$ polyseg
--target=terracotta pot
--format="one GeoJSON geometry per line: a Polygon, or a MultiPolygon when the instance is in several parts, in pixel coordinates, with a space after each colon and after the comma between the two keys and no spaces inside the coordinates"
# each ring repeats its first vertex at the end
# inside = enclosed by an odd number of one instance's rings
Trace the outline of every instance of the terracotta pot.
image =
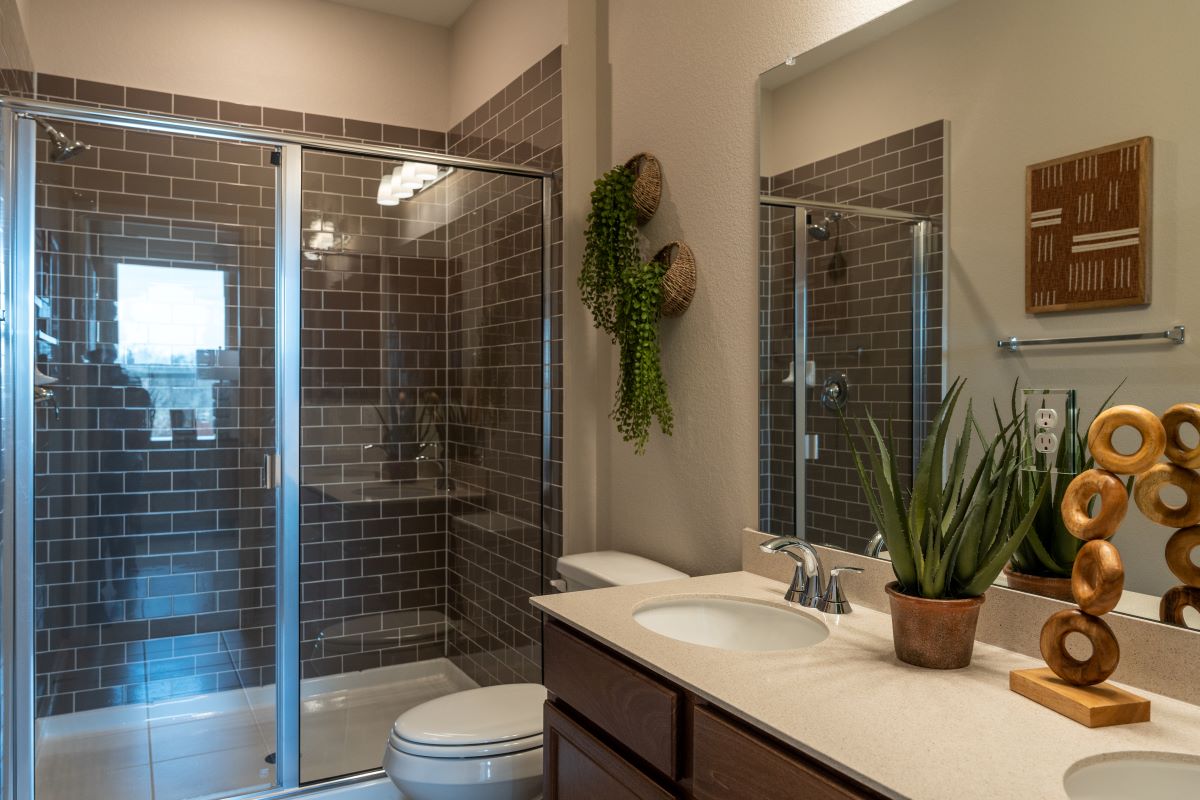
{"type": "Polygon", "coordinates": [[[898,582],[893,581],[885,587],[890,603],[894,646],[897,657],[902,661],[916,666],[934,669],[956,669],[968,666],[971,660],[979,610],[984,601],[984,597],[938,600],[910,596],[900,592],[898,582]]]}
{"type": "Polygon", "coordinates": [[[1004,571],[1010,588],[1059,600],[1070,602],[1075,602],[1071,587],[1071,579],[1066,577],[1054,577],[1030,575],[1012,570],[1011,566],[1006,566],[1004,571]]]}

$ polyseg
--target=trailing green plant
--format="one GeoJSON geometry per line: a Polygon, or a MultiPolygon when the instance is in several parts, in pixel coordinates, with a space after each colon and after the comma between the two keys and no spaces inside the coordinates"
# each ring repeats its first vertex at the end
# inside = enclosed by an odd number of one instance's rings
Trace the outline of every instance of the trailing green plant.
{"type": "Polygon", "coordinates": [[[945,452],[950,422],[965,382],[957,378],[942,401],[923,446],[911,493],[906,493],[901,480],[891,423],[886,438],[868,413],[869,437],[859,428],[857,437],[851,433],[844,416],[840,414],[856,470],[874,521],[885,540],[901,592],[922,598],[945,599],[980,596],[990,587],[1027,534],[1050,483],[1043,478],[1035,495],[1035,507],[1020,513],[1020,438],[1015,429],[1021,425],[1022,417],[1003,425],[989,442],[975,421],[970,404],[947,466],[945,452]],[[968,474],[972,435],[978,436],[985,447],[984,455],[968,474]],[[865,466],[855,439],[864,445],[871,468],[865,466]]]}
{"type": "MultiPolygon", "coordinates": [[[[1061,506],[1067,487],[1074,476],[1094,467],[1094,459],[1087,452],[1086,433],[1091,423],[1081,435],[1078,425],[1079,411],[1075,408],[1070,418],[1064,422],[1064,446],[1059,448],[1052,463],[1047,455],[1037,451],[1033,445],[1033,434],[1028,425],[1018,426],[1022,462],[1033,466],[1033,470],[1022,469],[1017,498],[1022,509],[1033,508],[1036,497],[1037,473],[1048,473],[1050,488],[1037,506],[1032,530],[1013,554],[1011,564],[1014,571],[1024,574],[1045,577],[1070,578],[1076,556],[1085,543],[1069,532],[1062,521],[1061,506]],[[1075,448],[1065,446],[1065,436],[1074,436],[1075,448]]],[[[1018,417],[1017,399],[1018,389],[1015,383],[1011,402],[1013,420],[1018,417]]],[[[1095,416],[1103,412],[1124,381],[1104,400],[1095,416]]],[[[1127,484],[1127,492],[1133,487],[1131,479],[1127,484]]]]}
{"type": "Polygon", "coordinates": [[[616,166],[598,179],[591,194],[591,208],[587,220],[582,267],[578,281],[584,305],[592,312],[595,326],[606,332],[614,342],[618,342],[618,303],[620,292],[624,288],[623,277],[627,271],[635,269],[642,263],[637,240],[637,217],[633,193],[636,174],[626,166],[616,166]]]}
{"type": "Polygon", "coordinates": [[[643,454],[653,418],[657,418],[663,434],[671,435],[673,427],[673,416],[667,393],[667,385],[661,371],[658,318],[662,299],[662,279],[667,265],[652,261],[626,270],[622,277],[623,289],[618,300],[617,323],[619,334],[619,376],[615,402],[611,415],[624,439],[633,442],[636,453],[643,454]]]}
{"type": "Polygon", "coordinates": [[[661,431],[669,436],[673,429],[673,416],[661,367],[658,321],[662,302],[662,281],[667,265],[656,261],[642,262],[637,241],[637,215],[632,194],[636,175],[629,167],[617,166],[597,180],[591,196],[592,205],[585,234],[585,246],[579,284],[584,305],[591,311],[596,327],[606,332],[618,347],[619,377],[611,416],[624,440],[632,442],[637,453],[643,454],[653,421],[657,419],[661,431]]]}

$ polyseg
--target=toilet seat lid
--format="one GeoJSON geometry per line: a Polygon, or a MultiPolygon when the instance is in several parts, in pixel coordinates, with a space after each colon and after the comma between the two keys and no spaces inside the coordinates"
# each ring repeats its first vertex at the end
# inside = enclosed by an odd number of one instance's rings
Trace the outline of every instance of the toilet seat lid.
{"type": "Polygon", "coordinates": [[[542,707],[548,693],[541,684],[509,684],[474,689],[453,693],[421,704],[405,712],[395,721],[393,732],[399,739],[418,744],[441,746],[458,746],[487,744],[522,739],[541,734],[543,726],[542,707]]]}

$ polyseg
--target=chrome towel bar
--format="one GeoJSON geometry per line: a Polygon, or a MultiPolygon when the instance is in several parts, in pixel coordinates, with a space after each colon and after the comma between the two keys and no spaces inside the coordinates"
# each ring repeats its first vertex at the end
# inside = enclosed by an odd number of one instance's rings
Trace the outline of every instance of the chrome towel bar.
{"type": "Polygon", "coordinates": [[[1022,339],[1015,337],[997,339],[997,347],[1012,352],[1017,352],[1020,347],[1065,344],[1100,343],[1141,340],[1163,340],[1175,344],[1183,344],[1185,340],[1185,325],[1176,325],[1167,330],[1138,333],[1120,334],[1109,334],[1089,336],[1022,339]]]}

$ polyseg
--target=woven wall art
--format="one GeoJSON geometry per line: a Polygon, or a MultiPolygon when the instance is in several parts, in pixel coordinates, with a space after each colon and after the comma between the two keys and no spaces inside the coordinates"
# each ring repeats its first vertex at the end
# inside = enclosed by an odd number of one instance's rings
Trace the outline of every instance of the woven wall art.
{"type": "Polygon", "coordinates": [[[1144,137],[1032,165],[1026,169],[1026,313],[1043,313],[1146,304],[1150,302],[1150,190],[1152,138],[1144,137]]]}

